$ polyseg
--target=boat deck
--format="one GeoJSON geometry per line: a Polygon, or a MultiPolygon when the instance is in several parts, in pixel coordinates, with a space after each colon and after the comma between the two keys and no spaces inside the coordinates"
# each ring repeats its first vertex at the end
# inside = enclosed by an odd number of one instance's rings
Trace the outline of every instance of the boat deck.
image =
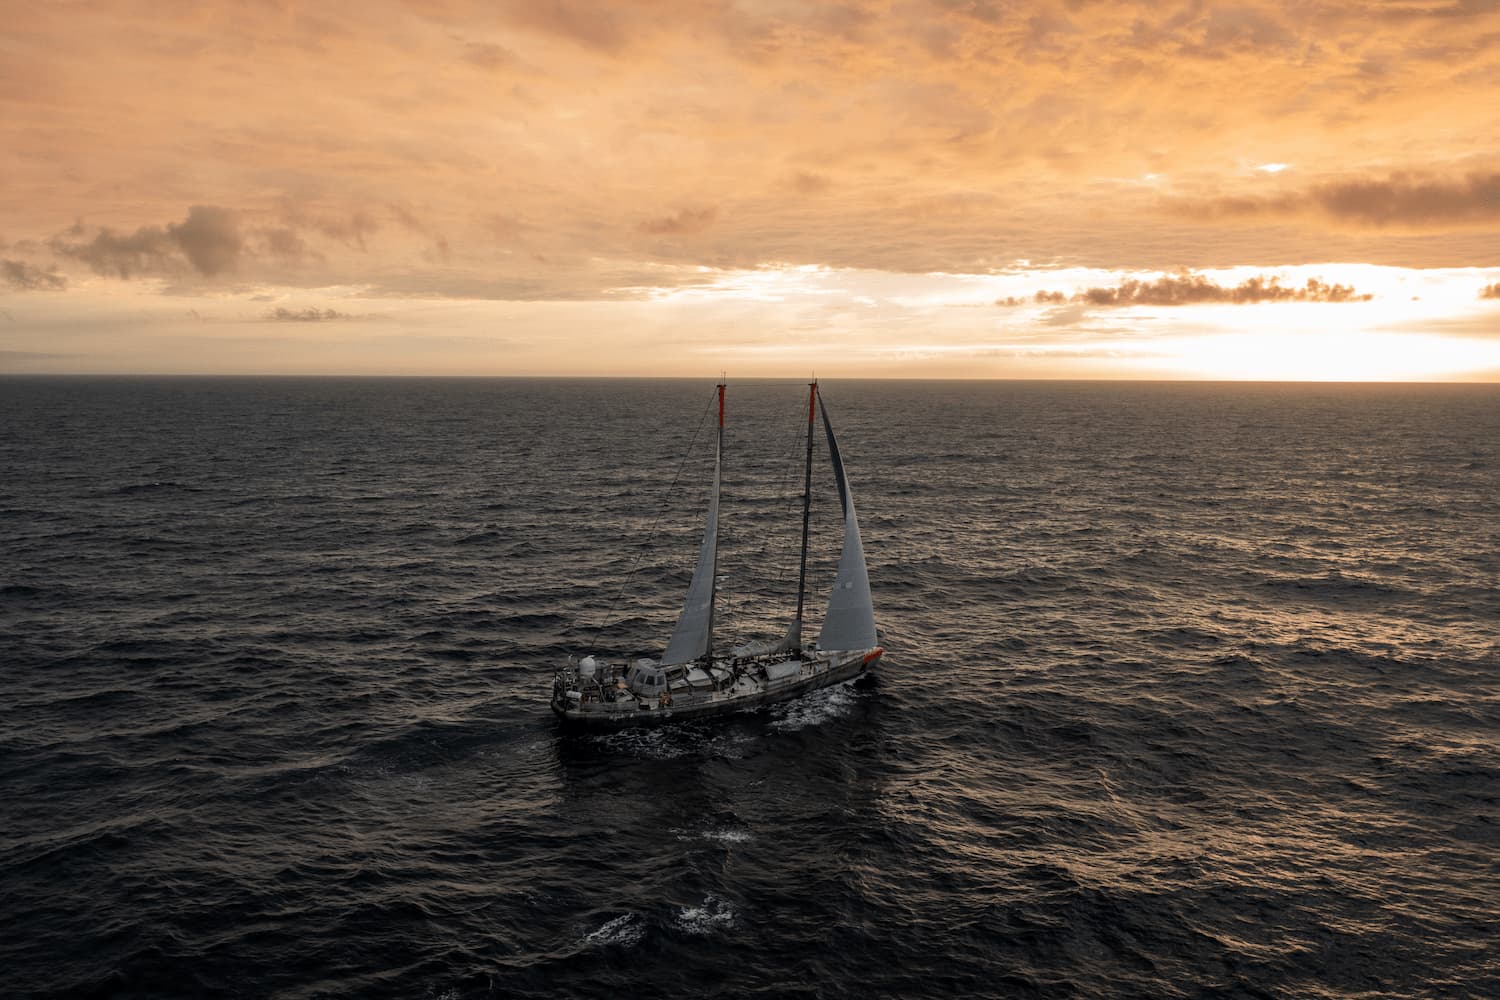
{"type": "Polygon", "coordinates": [[[590,728],[619,728],[707,717],[754,709],[858,676],[877,662],[883,650],[878,647],[866,650],[805,652],[801,655],[715,658],[711,664],[666,668],[670,679],[667,689],[654,697],[635,693],[624,680],[631,661],[594,661],[592,677],[572,658],[557,674],[552,703],[553,710],[566,722],[590,728]]]}

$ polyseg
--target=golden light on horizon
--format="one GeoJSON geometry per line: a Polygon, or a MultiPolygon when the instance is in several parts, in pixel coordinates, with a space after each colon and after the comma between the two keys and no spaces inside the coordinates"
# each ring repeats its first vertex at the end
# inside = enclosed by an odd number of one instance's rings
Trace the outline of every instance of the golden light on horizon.
{"type": "Polygon", "coordinates": [[[1140,362],[1143,367],[1155,372],[1166,371],[1195,378],[1255,381],[1411,381],[1462,380],[1471,373],[1500,374],[1500,343],[1434,335],[1339,331],[1290,332],[1260,331],[1252,333],[1210,335],[1191,340],[1158,342],[1154,347],[1161,355],[1140,362]]]}

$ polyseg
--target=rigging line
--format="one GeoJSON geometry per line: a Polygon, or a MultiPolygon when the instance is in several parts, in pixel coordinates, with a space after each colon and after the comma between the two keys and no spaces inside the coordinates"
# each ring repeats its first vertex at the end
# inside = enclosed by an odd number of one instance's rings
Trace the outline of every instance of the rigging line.
{"type": "MultiPolygon", "coordinates": [[[[792,436],[786,458],[783,459],[783,479],[781,485],[781,494],[785,509],[785,513],[790,514],[800,494],[791,491],[801,464],[798,460],[800,448],[803,442],[803,430],[799,421],[792,436]]],[[[779,586],[785,579],[791,567],[789,559],[791,551],[791,536],[784,536],[778,546],[775,564],[778,565],[776,582],[779,586]],[[789,561],[783,562],[784,557],[789,561]]]]}
{"type": "MultiPolygon", "coordinates": [[[[723,620],[729,631],[743,627],[746,610],[751,604],[750,588],[738,586],[739,577],[733,567],[737,552],[739,563],[744,563],[745,540],[750,534],[736,523],[731,521],[729,526],[720,525],[722,530],[727,532],[727,543],[720,546],[721,553],[729,553],[724,560],[730,567],[722,575],[727,583],[717,591],[724,604],[723,620]]],[[[751,567],[775,567],[774,578],[762,574],[762,583],[769,579],[775,588],[784,581],[789,569],[785,559],[791,547],[791,539],[772,530],[761,530],[759,551],[748,563],[751,567]]],[[[782,466],[778,488],[773,493],[767,504],[774,509],[779,501],[784,503],[787,514],[800,493],[792,493],[790,487],[800,465],[796,454],[802,442],[802,429],[798,425],[793,431],[784,456],[771,464],[782,466]]],[[[771,594],[760,593],[761,600],[774,599],[774,588],[771,594]]],[[[747,572],[742,566],[738,572],[742,574],[747,572]]]]}
{"type": "Polygon", "coordinates": [[[609,623],[616,607],[637,571],[646,552],[650,551],[658,527],[669,505],[676,486],[689,459],[692,455],[695,444],[709,413],[713,411],[713,406],[717,393],[717,385],[702,415],[672,482],[669,486],[648,532],[646,544],[638,554],[632,567],[606,612],[604,618],[596,628],[587,646],[591,653],[595,651],[598,637],[609,623]]]}
{"type": "MultiPolygon", "coordinates": [[[[789,486],[795,471],[796,448],[800,441],[794,434],[786,454],[772,459],[773,468],[779,466],[782,470],[772,482],[776,485],[765,504],[775,513],[778,503],[785,503],[789,511],[792,498],[789,492],[789,486]]],[[[786,539],[773,530],[760,531],[761,543],[753,564],[757,566],[777,566],[787,543],[786,539]]],[[[775,579],[778,584],[784,572],[781,568],[775,579]]]]}
{"type": "MultiPolygon", "coordinates": [[[[723,524],[720,529],[727,532],[727,539],[720,547],[721,553],[727,552],[726,561],[730,566],[721,575],[727,582],[717,590],[723,605],[723,622],[729,632],[743,628],[751,601],[749,588],[736,585],[740,578],[732,567],[735,553],[740,553],[739,563],[743,563],[744,541],[750,535],[734,521],[726,528],[723,524]]],[[[769,594],[762,591],[759,595],[763,600],[774,600],[776,588],[784,582],[789,571],[796,563],[788,558],[793,550],[792,537],[766,530],[757,532],[761,538],[759,551],[749,565],[775,567],[775,577],[762,576],[762,582],[770,581],[773,589],[769,594]]],[[[800,424],[794,427],[784,454],[773,463],[783,468],[779,478],[779,486],[768,502],[773,509],[780,502],[784,507],[783,514],[789,514],[801,491],[793,492],[791,487],[802,466],[798,453],[803,443],[803,430],[800,424]]],[[[748,572],[741,566],[739,573],[748,572]]]]}

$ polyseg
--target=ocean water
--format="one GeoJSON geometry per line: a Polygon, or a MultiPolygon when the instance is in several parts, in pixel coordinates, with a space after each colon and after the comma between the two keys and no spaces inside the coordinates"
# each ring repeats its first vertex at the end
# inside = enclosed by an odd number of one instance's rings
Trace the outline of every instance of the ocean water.
{"type": "MultiPolygon", "coordinates": [[[[1500,997],[1500,386],[830,382],[824,388],[858,504],[886,657],[872,678],[733,719],[603,736],[562,734],[547,708],[553,666],[569,651],[659,652],[692,570],[710,450],[708,381],[6,378],[0,394],[0,991],[20,997],[1315,997],[1500,997]]],[[[726,643],[777,628],[791,588],[804,387],[751,381],[730,385],[722,568],[726,643]]],[[[837,537],[831,477],[819,463],[812,585],[827,586],[837,537]]]]}

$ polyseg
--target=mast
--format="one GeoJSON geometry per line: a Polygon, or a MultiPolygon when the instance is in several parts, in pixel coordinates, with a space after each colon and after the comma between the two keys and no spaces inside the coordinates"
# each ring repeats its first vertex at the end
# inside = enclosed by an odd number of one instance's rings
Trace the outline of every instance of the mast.
{"type": "Polygon", "coordinates": [[[786,640],[791,650],[800,651],[801,645],[800,639],[805,600],[805,587],[809,538],[812,460],[815,410],[817,395],[817,382],[813,381],[809,386],[808,420],[802,518],[802,523],[797,606],[796,614],[786,640]]]}
{"type": "Polygon", "coordinates": [[[724,434],[725,381],[717,383],[718,407],[718,421],[715,464],[713,509],[714,513],[711,525],[713,535],[707,632],[703,655],[712,661],[712,639],[717,597],[717,557],[718,523],[717,513],[719,498],[722,467],[722,454],[724,434]]]}

